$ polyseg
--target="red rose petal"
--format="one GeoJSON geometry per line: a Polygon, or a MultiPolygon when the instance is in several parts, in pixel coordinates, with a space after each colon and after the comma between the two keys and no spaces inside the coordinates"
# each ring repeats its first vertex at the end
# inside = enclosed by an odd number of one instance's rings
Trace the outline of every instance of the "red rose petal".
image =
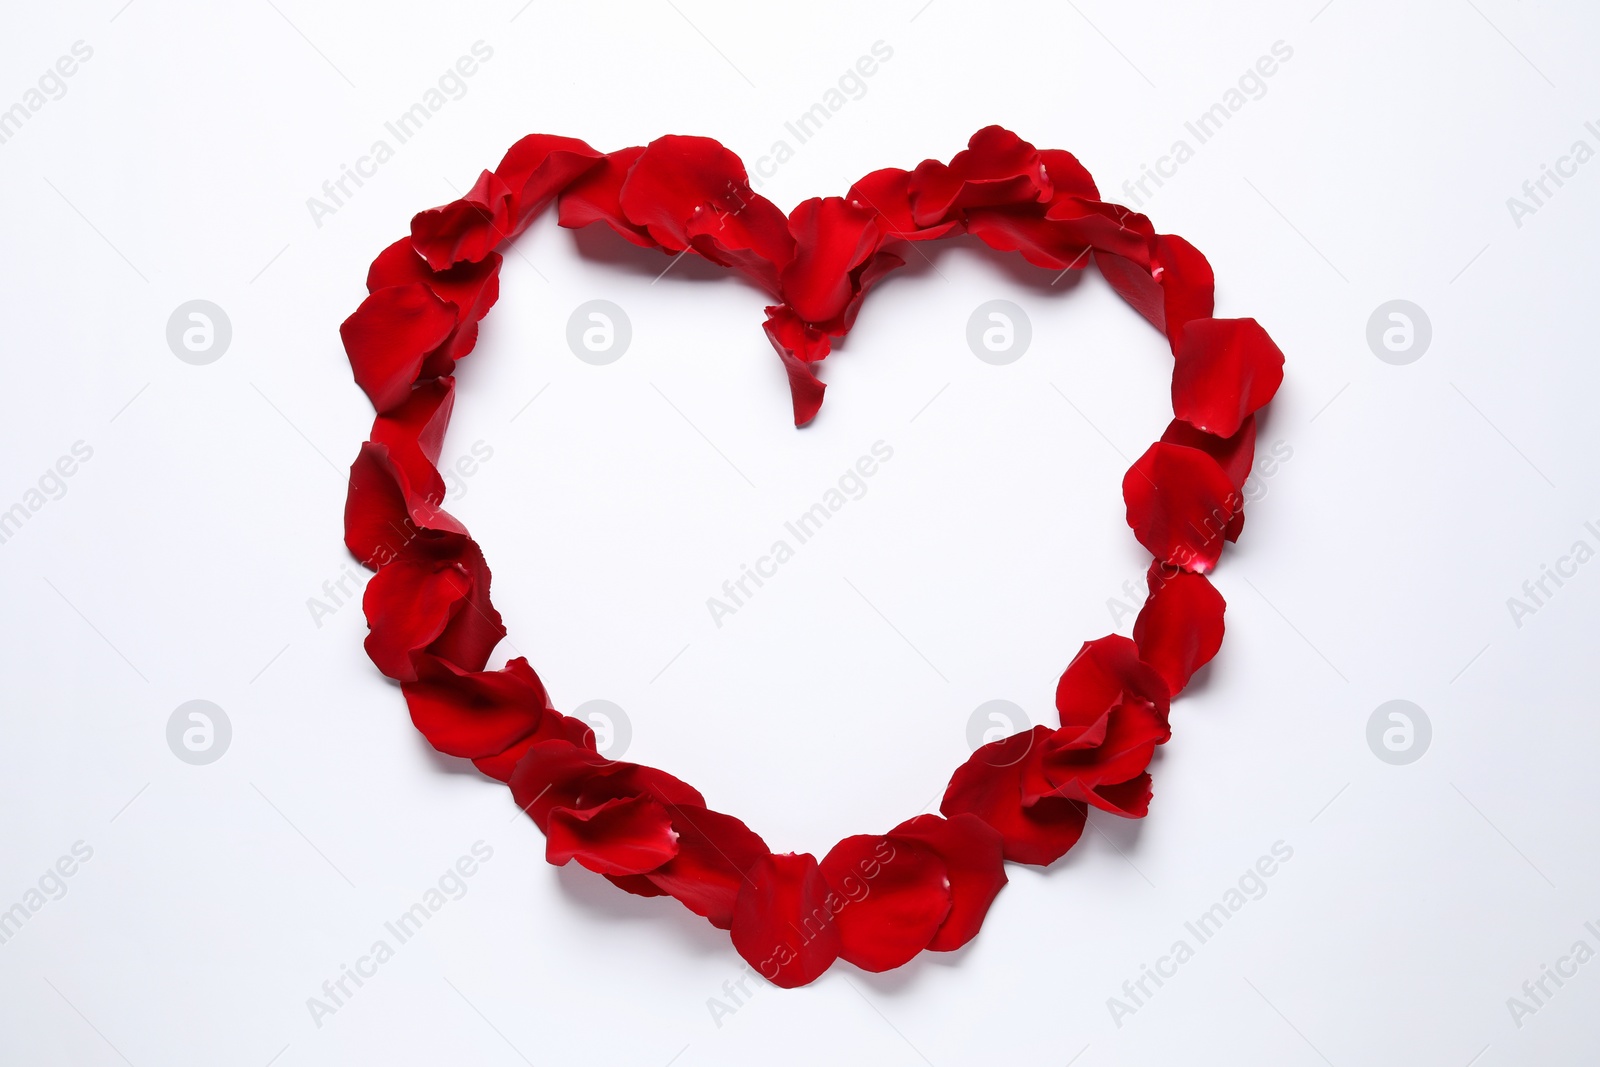
{"type": "Polygon", "coordinates": [[[1194,673],[1213,658],[1220,648],[1224,633],[1225,600],[1205,577],[1154,563],[1147,577],[1149,595],[1135,622],[1133,636],[1140,659],[1149,664],[1162,676],[1173,695],[1182,691],[1194,673]]]}
{"type": "Polygon", "coordinates": [[[1140,543],[1158,559],[1201,574],[1213,568],[1220,555],[1225,534],[1243,502],[1227,475],[1212,457],[1201,450],[1157,441],[1135,462],[1123,480],[1123,493],[1127,508],[1127,520],[1140,543]]]}
{"type": "Polygon", "coordinates": [[[1205,431],[1227,439],[1239,431],[1245,419],[1270,401],[1282,382],[1284,355],[1255,319],[1205,319],[1196,319],[1185,326],[1175,350],[1172,396],[1175,416],[1205,431]]]}
{"type": "Polygon", "coordinates": [[[1176,346],[1184,326],[1194,319],[1211,317],[1214,309],[1214,275],[1204,256],[1183,238],[1172,235],[1156,235],[1148,266],[1108,252],[1098,252],[1094,258],[1101,272],[1119,295],[1168,336],[1169,344],[1176,346]]]}
{"type": "Polygon", "coordinates": [[[669,894],[720,929],[730,928],[738,896],[746,881],[746,872],[769,851],[764,841],[737,818],[699,806],[670,804],[667,809],[678,837],[678,855],[647,876],[658,890],[669,894]]]}
{"type": "Polygon", "coordinates": [[[534,134],[523,137],[510,148],[494,170],[510,193],[510,237],[517,236],[564,189],[600,164],[604,155],[579,139],[553,135],[534,134]]]}
{"type": "Polygon", "coordinates": [[[993,901],[1007,881],[1003,860],[1003,846],[999,833],[974,815],[962,814],[950,819],[931,814],[915,816],[895,827],[888,835],[891,839],[912,841],[932,851],[945,865],[953,906],[927,948],[932,951],[949,951],[959,948],[975,937],[993,901]]]}
{"type": "Polygon", "coordinates": [[[840,940],[829,888],[814,857],[808,854],[775,854],[759,858],[747,872],[749,880],[740,891],[734,910],[730,932],[734,948],[756,970],[775,985],[790,988],[808,984],[825,972],[839,955],[840,940]]]}
{"type": "Polygon", "coordinates": [[[642,874],[663,864],[677,853],[676,836],[665,808],[650,797],[637,796],[608,800],[592,808],[578,809],[558,807],[551,812],[547,830],[547,861],[553,865],[560,866],[573,859],[596,873],[620,876],[642,874]]]}
{"type": "Polygon", "coordinates": [[[571,184],[560,194],[558,206],[559,225],[575,229],[597,222],[603,222],[625,239],[642,247],[653,248],[660,247],[644,227],[635,224],[624,215],[620,202],[621,188],[634,164],[645,149],[642,145],[623,149],[606,155],[599,164],[571,184]]]}
{"type": "Polygon", "coordinates": [[[939,810],[952,821],[964,813],[976,816],[1000,834],[1005,859],[1035,865],[1048,865],[1065,854],[1080,838],[1085,824],[1086,804],[1057,796],[1035,796],[1028,805],[1024,803],[1024,778],[1036,775],[1034,750],[1054,731],[1041,726],[980,747],[952,776],[939,810]]]}
{"type": "Polygon", "coordinates": [[[924,227],[919,225],[913,216],[909,188],[911,172],[897,168],[885,168],[869,174],[850,187],[846,199],[870,209],[876,213],[879,224],[886,237],[915,241],[935,239],[949,234],[961,225],[955,220],[924,227]]]}
{"type": "Polygon", "coordinates": [[[465,196],[448,204],[421,212],[412,218],[412,245],[434,271],[442,271],[459,262],[475,263],[484,260],[510,233],[511,190],[495,173],[485,170],[465,196]]]}
{"type": "Polygon", "coordinates": [[[438,638],[471,589],[472,579],[459,566],[439,561],[401,559],[382,567],[366,586],[362,604],[372,629],[363,646],[378,669],[391,678],[409,682],[416,677],[410,654],[424,648],[438,638]]]}
{"type": "Polygon", "coordinates": [[[837,197],[804,200],[792,213],[787,224],[796,243],[794,256],[781,274],[782,295],[790,308],[803,320],[820,324],[841,315],[854,294],[852,272],[874,254],[882,237],[873,212],[837,197]]]}
{"type": "Polygon", "coordinates": [[[842,839],[820,862],[820,870],[834,893],[845,899],[837,914],[840,958],[864,970],[877,973],[903,965],[930,944],[951,911],[952,897],[945,865],[937,854],[907,839],[875,835],[859,835],[842,839]]]}
{"type": "Polygon", "coordinates": [[[533,733],[516,742],[500,753],[474,759],[474,765],[485,775],[502,782],[509,782],[515,769],[533,746],[549,741],[560,741],[575,747],[594,751],[593,730],[586,721],[566,716],[552,710],[547,710],[533,733]]]}
{"type": "Polygon", "coordinates": [[[1055,700],[1062,727],[1081,730],[1094,724],[1109,712],[1125,704],[1138,703],[1153,708],[1164,722],[1169,706],[1169,689],[1154,668],[1140,658],[1135,642],[1117,634],[1085,642],[1063,673],[1058,683],[1055,700]]]}
{"type": "Polygon", "coordinates": [[[764,329],[785,367],[791,389],[794,422],[797,427],[808,423],[817,415],[826,387],[817,377],[811,365],[828,355],[831,345],[828,336],[804,322],[785,305],[766,307],[767,317],[764,329]]]}
{"type": "Polygon", "coordinates": [[[453,756],[477,759],[497,755],[538,731],[550,704],[543,684],[524,657],[513,658],[499,671],[465,671],[431,654],[415,656],[416,679],[402,685],[413,723],[435,749],[453,756]]]}
{"type": "Polygon", "coordinates": [[[358,385],[364,390],[379,413],[390,410],[406,400],[428,354],[443,343],[456,326],[457,316],[454,306],[442,301],[422,282],[384,288],[370,294],[339,329],[358,385]]]}

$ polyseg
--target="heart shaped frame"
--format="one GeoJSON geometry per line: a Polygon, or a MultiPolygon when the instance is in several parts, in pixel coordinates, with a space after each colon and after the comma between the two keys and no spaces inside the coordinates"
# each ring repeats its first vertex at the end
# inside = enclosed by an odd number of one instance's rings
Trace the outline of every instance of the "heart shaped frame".
{"type": "Polygon", "coordinates": [[[520,141],[460,199],[414,216],[410,234],[379,254],[367,277],[369,294],[340,329],[356,378],[378,413],[352,468],[345,517],[347,547],[375,574],[365,590],[366,650],[381,672],[400,682],[415,726],[439,752],[472,759],[486,775],[508,783],[515,801],[545,833],[550,863],[576,861],[634,895],[672,897],[722,930],[749,964],[780,987],[811,983],[838,958],[873,972],[901,966],[923,950],[952,951],[972,939],[1006,879],[1003,860],[1047,866],[1079,840],[1090,806],[1124,817],[1144,817],[1151,797],[1149,760],[1169,736],[1169,701],[1221,647],[1224,601],[1205,576],[1243,525],[1243,486],[1253,461],[1256,416],[1282,383],[1283,355],[1254,319],[1215,319],[1212,268],[1182,237],[1157,234],[1146,217],[1102,200],[1090,175],[1067,151],[1038,149],[998,126],[981,129],[952,160],[872,172],[841,197],[808,199],[788,215],[752,190],[740,159],[713,139],[675,136],[605,154],[576,139],[534,134],[520,141]],[[1048,270],[1083,269],[1091,259],[1116,291],[1170,340],[1174,420],[1123,479],[1128,524],[1152,557],[1148,596],[1129,639],[1115,634],[1085,643],[1063,672],[1056,690],[1059,728],[1040,726],[981,747],[953,774],[937,815],[917,815],[885,833],[846,837],[823,856],[773,853],[743,821],[709,808],[698,790],[660,770],[600,756],[588,724],[558,712],[526,658],[485,669],[505,630],[489,596],[490,573],[477,543],[441,506],[445,485],[436,467],[454,398],[453,366],[475,346],[478,324],[498,297],[499,252],[555,200],[563,227],[604,223],[629,242],[677,256],[691,252],[739,272],[774,298],[764,326],[789,376],[796,426],[814,418],[824,395],[815,367],[850,328],[866,290],[904,261],[891,246],[966,233],[1048,270]]]}

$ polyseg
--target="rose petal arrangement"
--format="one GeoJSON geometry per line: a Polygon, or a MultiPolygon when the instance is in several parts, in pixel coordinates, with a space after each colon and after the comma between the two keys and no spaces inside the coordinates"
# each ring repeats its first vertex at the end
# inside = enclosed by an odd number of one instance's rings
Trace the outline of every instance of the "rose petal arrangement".
{"type": "Polygon", "coordinates": [[[738,156],[708,137],[672,136],[606,154],[575,138],[534,134],[521,140],[459,200],[415,215],[410,234],[381,251],[369,270],[366,297],[340,329],[355,377],[378,413],[350,471],[344,539],[358,560],[375,573],[364,591],[368,655],[382,673],[399,682],[415,726],[437,751],[472,760],[485,775],[508,784],[514,800],[545,835],[549,863],[576,862],[633,895],[671,898],[730,935],[735,950],[768,980],[785,988],[812,982],[840,958],[870,972],[900,967],[923,951],[948,952],[972,940],[1006,880],[1005,861],[1048,866],[1079,841],[1090,808],[1133,819],[1145,816],[1151,799],[1150,759],[1170,737],[1169,703],[1221,647],[1225,602],[1206,576],[1243,527],[1243,485],[1252,465],[1257,417],[1282,382],[1283,355],[1256,320],[1215,318],[1212,268],[1184,238],[1156,233],[1146,216],[1102,200],[1090,175],[1070,152],[1036,148],[1005,128],[987,126],[951,159],[871,172],[841,196],[808,199],[787,215],[752,189],[738,156]],[[1096,269],[1171,344],[1173,421],[1123,478],[1127,523],[1152,557],[1147,596],[1130,638],[1112,634],[1083,644],[1055,688],[1059,721],[984,745],[954,771],[939,808],[878,833],[847,837],[823,855],[776,853],[742,820],[710,807],[697,789],[664,771],[600,755],[588,724],[559,712],[525,657],[487,669],[505,629],[490,597],[490,572],[478,543],[441,505],[445,485],[436,466],[454,400],[454,366],[474,348],[480,322],[498,298],[500,251],[553,202],[562,227],[604,224],[626,241],[674,256],[690,252],[741,274],[771,297],[764,328],[788,376],[796,426],[814,419],[824,396],[816,367],[851,327],[868,289],[905,262],[896,247],[964,234],[1051,271],[1096,269]]]}

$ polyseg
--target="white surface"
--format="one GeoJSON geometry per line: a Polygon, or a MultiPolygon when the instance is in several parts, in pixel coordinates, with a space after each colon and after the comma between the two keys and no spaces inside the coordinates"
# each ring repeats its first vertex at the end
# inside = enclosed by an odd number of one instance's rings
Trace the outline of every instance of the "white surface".
{"type": "MultiPolygon", "coordinates": [[[[1599,16],[1578,2],[1111,4],[736,3],[347,5],[111,1],[13,9],[0,48],[5,107],[80,39],[94,54],[0,151],[9,402],[0,438],[0,508],[11,506],[80,439],[94,454],[0,551],[6,678],[0,909],[82,840],[94,853],[0,950],[0,1059],[19,1064],[819,1063],[1576,1064],[1593,1060],[1600,963],[1588,962],[1518,1027],[1506,1003],[1600,921],[1594,660],[1600,566],[1585,566],[1519,628],[1505,605],[1596,520],[1592,300],[1600,163],[1585,166],[1519,227],[1505,201],[1590,131],[1599,16]],[[359,646],[365,628],[353,603],[315,626],[305,602],[344,572],[341,476],[371,420],[337,341],[371,257],[530,130],[571,134],[610,149],[673,131],[717,136],[753,163],[879,39],[895,54],[762,189],[785,209],[876,168],[949,155],[991,121],[1078,155],[1113,197],[1280,40],[1294,56],[1145,206],[1160,229],[1190,238],[1216,266],[1220,314],[1258,316],[1289,355],[1288,377],[1261,438],[1291,448],[1217,579],[1230,604],[1222,658],[1179,704],[1148,821],[1103,819],[1054,870],[1017,869],[971,948],[875,978],[841,965],[806,990],[762,988],[718,1025],[707,1005],[742,968],[725,937],[667,901],[631,899],[577,868],[554,869],[503,789],[429,753],[359,646]],[[305,204],[480,39],[494,57],[335,214],[315,224],[305,204]],[[494,850],[465,889],[319,1028],[306,1005],[480,839],[494,850]],[[1107,1005],[1280,840],[1294,857],[1120,1027],[1107,1005]],[[1367,349],[1367,317],[1395,297],[1426,308],[1435,338],[1420,362],[1391,367],[1367,349]],[[1366,747],[1368,715],[1395,697],[1427,710],[1433,745],[1418,763],[1387,766],[1366,747]],[[232,347],[208,367],[180,363],[163,336],[172,309],[200,297],[231,317],[232,347]],[[167,749],[167,718],[191,698],[223,706],[234,734],[222,760],[190,767],[167,749]]],[[[665,261],[544,221],[507,258],[503,297],[466,366],[446,456],[493,449],[455,508],[485,546],[511,634],[564,707],[610,698],[632,717],[631,756],[681,774],[780,848],[823,851],[842,834],[883,829],[930,802],[961,758],[970,710],[1002,697],[1043,718],[1059,670],[1143,565],[1120,515],[1120,472],[1164,425],[1166,358],[1159,338],[1093,277],[1073,289],[969,247],[943,249],[874,292],[846,346],[824,365],[829,397],[815,426],[796,433],[755,290],[691,262],[652,282],[665,261]],[[868,490],[720,630],[704,602],[880,438],[895,449],[868,490]],[[629,310],[634,347],[612,367],[580,364],[562,340],[571,308],[600,296],[629,310]],[[963,341],[970,309],[998,297],[1030,310],[1034,347],[1009,368],[980,364],[963,341]]]]}

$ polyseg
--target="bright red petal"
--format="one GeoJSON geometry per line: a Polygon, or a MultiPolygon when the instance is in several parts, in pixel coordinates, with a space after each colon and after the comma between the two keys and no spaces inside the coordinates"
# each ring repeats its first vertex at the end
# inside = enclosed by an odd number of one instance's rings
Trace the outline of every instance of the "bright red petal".
{"type": "Polygon", "coordinates": [[[547,861],[558,867],[575,858],[582,866],[601,874],[621,876],[646,873],[670,860],[677,852],[676,838],[667,811],[652,798],[638,796],[609,800],[587,809],[555,808],[551,813],[547,831],[547,861]]]}
{"type": "Polygon", "coordinates": [[[825,972],[839,955],[840,939],[835,917],[838,899],[833,895],[814,857],[808,854],[777,854],[760,857],[747,873],[749,877],[736,902],[730,933],[736,951],[764,977],[780,987],[790,988],[808,984],[825,972]]]}
{"type": "Polygon", "coordinates": [[[1172,391],[1175,416],[1206,432],[1228,439],[1239,431],[1245,419],[1270,401],[1282,382],[1284,359],[1283,354],[1255,319],[1204,319],[1188,322],[1176,347],[1172,391]]]}
{"type": "Polygon", "coordinates": [[[1225,600],[1204,576],[1168,567],[1158,562],[1152,565],[1147,578],[1149,595],[1135,622],[1133,636],[1140,657],[1161,675],[1174,695],[1181,691],[1195,672],[1212,659],[1220,648],[1224,633],[1225,600]]]}
{"type": "Polygon", "coordinates": [[[929,945],[951,911],[952,897],[946,867],[936,853],[908,839],[873,835],[845,837],[821,860],[820,870],[835,894],[845,900],[837,915],[841,958],[866,971],[879,972],[901,966],[929,945]]]}

